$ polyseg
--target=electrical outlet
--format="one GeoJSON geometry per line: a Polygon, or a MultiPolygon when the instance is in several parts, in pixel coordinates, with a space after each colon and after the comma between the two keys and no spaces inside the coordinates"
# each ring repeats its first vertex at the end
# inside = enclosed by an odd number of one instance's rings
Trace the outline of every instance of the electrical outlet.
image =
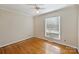
{"type": "Polygon", "coordinates": [[[63,41],[66,42],[66,40],[63,41]]]}

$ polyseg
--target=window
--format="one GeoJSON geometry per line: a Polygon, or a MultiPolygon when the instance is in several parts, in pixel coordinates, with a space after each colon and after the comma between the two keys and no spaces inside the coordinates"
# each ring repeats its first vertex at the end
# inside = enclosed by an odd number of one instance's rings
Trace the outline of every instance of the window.
{"type": "Polygon", "coordinates": [[[47,18],[45,20],[45,36],[47,37],[56,39],[60,39],[60,16],[55,16],[47,18]]]}

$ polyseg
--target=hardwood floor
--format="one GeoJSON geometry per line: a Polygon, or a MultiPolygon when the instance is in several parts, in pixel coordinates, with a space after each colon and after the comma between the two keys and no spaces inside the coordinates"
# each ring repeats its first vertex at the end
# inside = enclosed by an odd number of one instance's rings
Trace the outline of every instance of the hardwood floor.
{"type": "Polygon", "coordinates": [[[4,47],[0,48],[0,54],[77,54],[77,52],[78,54],[77,49],[66,46],[58,44],[54,42],[49,42],[49,41],[37,38],[33,38],[35,37],[31,38],[30,38],[26,40],[15,43],[4,47]]]}

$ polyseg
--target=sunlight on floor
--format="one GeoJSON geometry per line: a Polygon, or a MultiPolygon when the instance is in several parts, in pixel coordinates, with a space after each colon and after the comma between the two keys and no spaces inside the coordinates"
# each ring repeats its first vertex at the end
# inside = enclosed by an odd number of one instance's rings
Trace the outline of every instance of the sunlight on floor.
{"type": "Polygon", "coordinates": [[[51,44],[45,43],[45,52],[48,54],[59,54],[60,52],[60,48],[56,46],[52,46],[51,44]]]}

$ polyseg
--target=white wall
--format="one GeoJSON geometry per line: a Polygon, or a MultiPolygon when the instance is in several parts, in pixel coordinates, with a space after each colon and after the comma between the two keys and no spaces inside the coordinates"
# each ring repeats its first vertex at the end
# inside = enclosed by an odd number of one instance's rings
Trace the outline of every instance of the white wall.
{"type": "Polygon", "coordinates": [[[77,10],[75,4],[74,6],[70,6],[56,11],[48,13],[42,15],[36,16],[34,18],[34,36],[37,37],[45,39],[52,41],[54,41],[58,43],[70,46],[77,48],[78,46],[77,33],[77,10]],[[45,34],[44,30],[45,31],[44,21],[46,17],[52,17],[53,16],[60,16],[61,17],[60,22],[61,20],[61,40],[57,40],[48,38],[46,38],[44,32],[45,34]]]}
{"type": "Polygon", "coordinates": [[[79,4],[77,7],[77,11],[78,21],[78,52],[79,50],[79,4]]]}
{"type": "Polygon", "coordinates": [[[29,38],[33,36],[33,20],[31,16],[21,14],[12,12],[13,11],[9,12],[11,11],[1,10],[0,8],[0,47],[10,44],[20,41],[24,39],[25,39],[29,38]]]}

